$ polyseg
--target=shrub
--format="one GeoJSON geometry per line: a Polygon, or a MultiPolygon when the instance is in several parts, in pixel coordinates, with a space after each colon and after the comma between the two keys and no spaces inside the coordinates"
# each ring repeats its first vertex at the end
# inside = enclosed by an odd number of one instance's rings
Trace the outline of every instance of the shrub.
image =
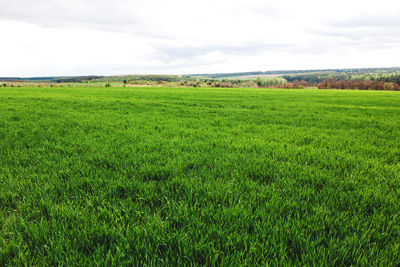
{"type": "Polygon", "coordinates": [[[228,83],[224,82],[220,84],[220,87],[229,88],[233,87],[234,86],[228,83]]]}
{"type": "Polygon", "coordinates": [[[365,80],[366,81],[360,80],[359,81],[353,80],[342,80],[330,79],[326,79],[318,85],[319,90],[320,89],[342,89],[365,90],[388,90],[392,91],[393,90],[397,91],[400,90],[400,86],[396,83],[379,81],[365,80]]]}

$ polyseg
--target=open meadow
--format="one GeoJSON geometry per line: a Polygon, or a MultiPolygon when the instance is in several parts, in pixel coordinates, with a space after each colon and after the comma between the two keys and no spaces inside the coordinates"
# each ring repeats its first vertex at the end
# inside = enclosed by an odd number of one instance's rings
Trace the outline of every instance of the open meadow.
{"type": "Polygon", "coordinates": [[[246,88],[142,88],[120,87],[54,88],[0,88],[0,264],[39,266],[54,265],[190,265],[300,265],[366,265],[399,266],[400,260],[400,92],[331,90],[306,89],[302,90],[246,88]]]}

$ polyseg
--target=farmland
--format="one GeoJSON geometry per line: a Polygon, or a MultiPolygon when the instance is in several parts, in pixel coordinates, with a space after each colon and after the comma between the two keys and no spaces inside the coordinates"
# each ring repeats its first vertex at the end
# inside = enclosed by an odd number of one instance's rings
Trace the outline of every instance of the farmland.
{"type": "Polygon", "coordinates": [[[370,265],[400,265],[400,93],[377,91],[302,90],[243,88],[80,87],[31,87],[2,87],[0,94],[0,265],[159,265],[239,265],[289,264],[370,265]]]}

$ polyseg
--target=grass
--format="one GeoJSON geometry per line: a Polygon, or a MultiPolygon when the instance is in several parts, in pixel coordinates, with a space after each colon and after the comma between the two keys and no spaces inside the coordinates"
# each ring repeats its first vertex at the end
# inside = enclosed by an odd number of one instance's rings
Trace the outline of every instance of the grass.
{"type": "Polygon", "coordinates": [[[0,265],[192,265],[371,265],[394,266],[400,264],[400,95],[396,92],[264,89],[144,88],[0,88],[0,265]]]}

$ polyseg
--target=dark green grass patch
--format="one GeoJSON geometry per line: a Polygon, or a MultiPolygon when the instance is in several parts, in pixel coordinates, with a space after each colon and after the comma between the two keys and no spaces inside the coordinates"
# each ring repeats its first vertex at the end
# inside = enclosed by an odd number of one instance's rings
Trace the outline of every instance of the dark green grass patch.
{"type": "Polygon", "coordinates": [[[2,88],[0,92],[0,265],[175,265],[276,265],[281,264],[324,265],[400,265],[400,94],[396,92],[237,89],[169,88],[2,88]]]}

